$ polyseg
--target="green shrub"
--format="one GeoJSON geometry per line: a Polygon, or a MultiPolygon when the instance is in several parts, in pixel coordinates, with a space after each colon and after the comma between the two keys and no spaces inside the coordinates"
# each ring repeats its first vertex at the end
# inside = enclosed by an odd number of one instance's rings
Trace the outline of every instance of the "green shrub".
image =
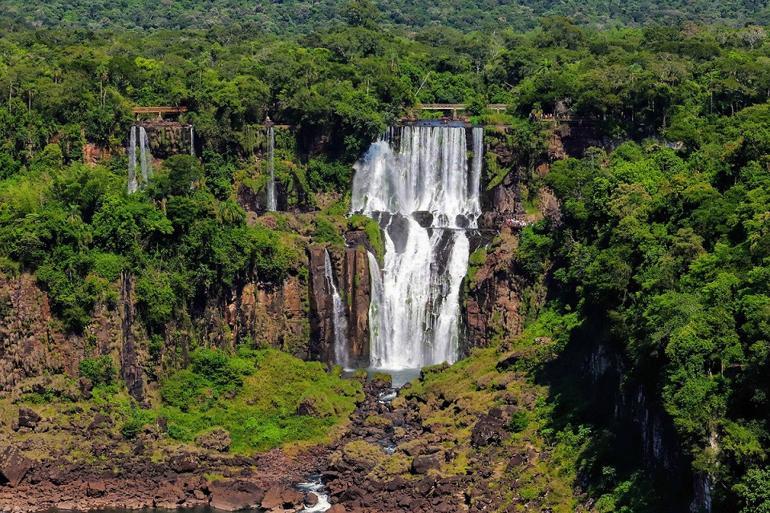
{"type": "Polygon", "coordinates": [[[527,427],[529,423],[529,419],[527,413],[523,411],[515,411],[512,415],[510,420],[508,424],[508,430],[514,433],[518,433],[524,431],[527,427]]]}
{"type": "Polygon", "coordinates": [[[94,386],[105,385],[111,385],[115,379],[116,373],[112,358],[108,355],[104,355],[98,357],[86,358],[79,363],[79,375],[88,379],[92,382],[94,386]]]}
{"type": "Polygon", "coordinates": [[[253,363],[243,358],[230,356],[223,351],[214,349],[197,349],[191,356],[191,367],[194,372],[202,376],[220,391],[239,389],[243,384],[243,377],[252,373],[255,371],[253,363]]]}
{"type": "Polygon", "coordinates": [[[348,221],[348,225],[349,229],[363,230],[366,234],[376,257],[381,264],[383,261],[385,251],[384,244],[380,227],[376,220],[362,215],[357,214],[351,216],[348,221]]]}
{"type": "Polygon", "coordinates": [[[150,269],[144,272],[139,278],[136,283],[136,288],[138,303],[147,323],[152,327],[161,327],[171,319],[175,303],[177,299],[171,284],[171,278],[169,274],[164,272],[150,269]]]}
{"type": "Polygon", "coordinates": [[[319,216],[316,220],[315,225],[315,230],[313,236],[314,241],[321,244],[330,244],[336,246],[343,246],[345,242],[338,227],[336,226],[327,218],[319,216]]]}
{"type": "Polygon", "coordinates": [[[332,191],[343,191],[347,189],[351,180],[352,170],[351,165],[339,162],[329,162],[325,159],[314,158],[308,162],[308,172],[307,174],[310,187],[314,191],[321,191],[325,192],[332,191]]]}
{"type": "Polygon", "coordinates": [[[188,369],[184,369],[175,373],[165,380],[161,387],[161,396],[165,403],[178,408],[185,412],[190,410],[191,408],[201,406],[204,395],[210,384],[205,378],[188,369]]]}
{"type": "Polygon", "coordinates": [[[153,417],[151,412],[139,409],[135,405],[131,404],[127,417],[120,429],[122,436],[127,439],[132,439],[136,437],[146,425],[152,421],[153,417]]]}

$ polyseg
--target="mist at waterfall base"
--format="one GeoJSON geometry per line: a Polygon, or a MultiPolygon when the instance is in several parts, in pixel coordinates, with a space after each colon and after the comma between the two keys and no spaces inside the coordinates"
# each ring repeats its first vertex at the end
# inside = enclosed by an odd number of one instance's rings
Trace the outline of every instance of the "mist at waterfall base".
{"type": "Polygon", "coordinates": [[[469,163],[465,128],[454,126],[405,126],[393,130],[372,145],[361,161],[356,164],[352,196],[352,212],[363,214],[377,220],[382,230],[385,248],[384,263],[381,271],[373,254],[369,256],[372,290],[370,310],[370,368],[395,374],[400,382],[423,367],[444,362],[453,363],[457,360],[460,332],[460,286],[467,272],[470,246],[466,230],[476,228],[480,212],[480,179],[483,150],[483,128],[473,128],[473,157],[469,163]]]}

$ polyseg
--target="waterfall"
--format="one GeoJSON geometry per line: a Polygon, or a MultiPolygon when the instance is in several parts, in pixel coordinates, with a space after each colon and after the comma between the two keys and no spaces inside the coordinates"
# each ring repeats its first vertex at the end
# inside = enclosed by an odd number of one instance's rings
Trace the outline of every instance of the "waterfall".
{"type": "Polygon", "coordinates": [[[370,351],[373,354],[382,355],[387,353],[387,347],[382,343],[389,338],[383,331],[387,329],[387,325],[383,318],[384,291],[381,271],[377,259],[371,252],[367,252],[371,287],[369,308],[368,315],[371,346],[370,351]]]}
{"type": "Polygon", "coordinates": [[[195,156],[194,135],[194,129],[192,125],[191,124],[189,128],[190,148],[190,155],[194,157],[195,156]]]}
{"type": "Polygon", "coordinates": [[[149,146],[149,143],[146,131],[143,126],[138,126],[139,134],[140,162],[143,185],[146,186],[149,181],[149,179],[152,175],[151,161],[152,157],[149,146]]]}
{"type": "Polygon", "coordinates": [[[267,155],[268,167],[270,177],[267,188],[267,210],[272,211],[277,211],[276,190],[274,171],[274,128],[268,125],[267,129],[268,151],[267,155]]]}
{"type": "Polygon", "coordinates": [[[389,370],[412,369],[443,362],[453,363],[458,357],[460,308],[459,296],[461,283],[467,271],[470,244],[464,229],[474,229],[480,213],[479,184],[483,152],[483,129],[473,130],[474,157],[469,167],[465,128],[450,126],[408,126],[399,129],[373,144],[361,161],[356,164],[352,198],[352,211],[377,219],[382,229],[385,246],[384,268],[381,282],[372,274],[372,302],[370,317],[373,321],[370,350],[372,367],[389,370]]]}
{"type": "Polygon", "coordinates": [[[481,215],[480,194],[480,184],[484,153],[483,141],[484,131],[483,127],[473,127],[472,131],[473,143],[473,159],[468,194],[473,198],[472,203],[473,213],[477,219],[481,215]]]}
{"type": "Polygon", "coordinates": [[[131,126],[128,149],[128,181],[127,190],[128,194],[132,194],[136,192],[138,188],[137,176],[136,175],[137,160],[136,155],[137,133],[137,126],[131,126]]]}
{"type": "Polygon", "coordinates": [[[324,250],[325,261],[324,263],[325,273],[328,289],[331,291],[333,303],[332,317],[334,338],[334,351],[335,363],[344,367],[348,366],[347,320],[345,316],[345,306],[334,282],[334,277],[330,257],[328,251],[324,250]]]}

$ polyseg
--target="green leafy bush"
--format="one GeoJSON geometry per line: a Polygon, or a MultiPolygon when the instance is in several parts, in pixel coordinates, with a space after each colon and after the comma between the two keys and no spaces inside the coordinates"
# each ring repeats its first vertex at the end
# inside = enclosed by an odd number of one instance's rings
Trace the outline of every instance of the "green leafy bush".
{"type": "Polygon", "coordinates": [[[86,358],[81,361],[79,365],[79,372],[80,376],[89,379],[94,386],[105,385],[111,385],[114,381],[116,376],[116,372],[112,358],[108,355],[104,355],[98,357],[86,358]]]}

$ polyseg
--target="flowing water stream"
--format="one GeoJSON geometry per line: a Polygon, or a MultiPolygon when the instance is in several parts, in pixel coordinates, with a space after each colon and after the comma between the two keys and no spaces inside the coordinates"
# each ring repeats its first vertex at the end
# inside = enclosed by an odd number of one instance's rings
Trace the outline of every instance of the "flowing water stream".
{"type": "Polygon", "coordinates": [[[274,128],[271,126],[267,126],[267,140],[268,144],[267,153],[267,161],[269,176],[269,181],[267,187],[267,210],[276,212],[277,208],[276,189],[274,167],[274,157],[275,141],[274,128]]]}
{"type": "Polygon", "coordinates": [[[334,340],[334,347],[335,363],[345,368],[349,367],[348,360],[348,350],[347,333],[348,325],[345,310],[345,306],[336,286],[334,280],[334,275],[329,253],[324,249],[324,263],[325,277],[328,289],[331,293],[333,304],[332,317],[334,340]]]}
{"type": "Polygon", "coordinates": [[[144,127],[139,125],[132,125],[130,132],[128,151],[128,181],[127,192],[131,194],[137,191],[140,185],[138,180],[137,171],[137,165],[139,166],[142,180],[141,185],[146,186],[152,174],[151,161],[152,163],[152,156],[150,151],[149,140],[147,133],[144,127]],[[139,154],[137,156],[137,146],[139,150],[139,154]]]}

